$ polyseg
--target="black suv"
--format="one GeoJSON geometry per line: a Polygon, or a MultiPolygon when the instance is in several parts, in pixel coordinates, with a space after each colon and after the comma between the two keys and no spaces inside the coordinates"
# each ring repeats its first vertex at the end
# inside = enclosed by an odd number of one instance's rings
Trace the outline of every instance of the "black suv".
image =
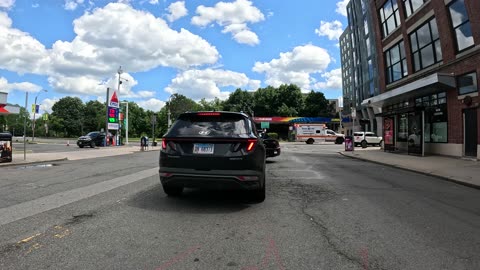
{"type": "Polygon", "coordinates": [[[181,114],[162,139],[162,145],[160,153],[159,167],[160,180],[165,193],[170,196],[180,195],[184,188],[212,188],[239,189],[249,191],[252,201],[261,202],[265,200],[265,178],[266,150],[251,118],[244,113],[230,112],[189,112],[181,114]]]}
{"type": "Polygon", "coordinates": [[[85,146],[91,146],[89,147],[93,148],[96,146],[103,146],[104,144],[105,137],[105,133],[94,131],[95,132],[91,132],[84,136],[79,137],[77,141],[77,145],[81,148],[85,146]]]}

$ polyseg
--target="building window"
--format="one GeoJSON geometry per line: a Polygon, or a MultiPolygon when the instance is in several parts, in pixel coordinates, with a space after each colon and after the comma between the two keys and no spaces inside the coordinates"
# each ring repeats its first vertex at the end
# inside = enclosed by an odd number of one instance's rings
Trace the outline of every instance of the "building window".
{"type": "Polygon", "coordinates": [[[416,99],[415,104],[417,106],[421,106],[425,107],[425,121],[424,134],[425,142],[432,143],[448,143],[448,119],[446,99],[446,92],[442,92],[435,94],[419,98],[416,99]]]}
{"type": "Polygon", "coordinates": [[[403,0],[405,9],[405,14],[407,18],[410,16],[423,5],[423,3],[427,1],[428,0],[403,0]]]}
{"type": "Polygon", "coordinates": [[[386,51],[384,55],[385,56],[386,64],[387,84],[394,82],[408,75],[408,74],[404,44],[403,40],[386,51]]]}
{"type": "Polygon", "coordinates": [[[380,8],[379,12],[381,21],[383,37],[387,36],[395,30],[400,24],[400,20],[399,11],[398,7],[397,0],[387,0],[387,2],[380,8]]]}
{"type": "Polygon", "coordinates": [[[449,5],[449,9],[453,28],[455,33],[457,46],[457,50],[461,51],[470,47],[474,45],[474,41],[473,38],[470,24],[466,9],[465,7],[464,0],[457,0],[449,5]]]}
{"type": "Polygon", "coordinates": [[[414,66],[414,70],[418,71],[441,61],[442,57],[441,47],[439,38],[437,26],[435,19],[435,17],[428,22],[423,25],[410,35],[410,40],[412,51],[413,60],[414,66]]]}
{"type": "Polygon", "coordinates": [[[462,95],[479,91],[478,90],[477,87],[477,77],[475,72],[467,74],[458,77],[457,80],[457,85],[459,93],[457,94],[462,95]]]}

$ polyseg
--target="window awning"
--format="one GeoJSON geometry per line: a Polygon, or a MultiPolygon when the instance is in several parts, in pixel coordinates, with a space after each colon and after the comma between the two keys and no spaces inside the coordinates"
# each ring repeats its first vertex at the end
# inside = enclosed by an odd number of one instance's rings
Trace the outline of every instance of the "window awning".
{"type": "Polygon", "coordinates": [[[362,105],[367,106],[383,107],[389,105],[405,101],[412,98],[420,97],[457,87],[456,86],[455,77],[449,74],[436,73],[423,78],[422,78],[379,95],[366,99],[362,103],[362,105]]]}

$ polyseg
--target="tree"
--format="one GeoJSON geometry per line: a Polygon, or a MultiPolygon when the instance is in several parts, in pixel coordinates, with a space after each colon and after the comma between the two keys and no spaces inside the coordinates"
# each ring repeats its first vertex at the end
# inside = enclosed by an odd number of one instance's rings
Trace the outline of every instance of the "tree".
{"type": "Polygon", "coordinates": [[[222,101],[218,98],[216,97],[214,100],[210,101],[208,101],[204,98],[199,101],[200,109],[200,110],[207,111],[220,111],[224,110],[224,101],[222,101]]]}
{"type": "Polygon", "coordinates": [[[146,120],[146,113],[144,109],[140,107],[134,102],[129,102],[129,120],[128,118],[129,126],[129,136],[134,137],[139,137],[143,134],[141,133],[146,133],[149,128],[149,121],[146,120]]]}
{"type": "Polygon", "coordinates": [[[172,122],[182,113],[188,111],[197,111],[201,109],[201,105],[200,105],[193,100],[183,95],[176,93],[171,96],[170,102],[167,102],[167,109],[170,109],[171,116],[172,122]]]}
{"type": "Polygon", "coordinates": [[[292,83],[288,85],[284,84],[279,87],[277,91],[278,99],[276,100],[278,108],[277,114],[280,116],[297,116],[304,107],[304,100],[303,95],[300,88],[292,83]],[[283,108],[281,113],[280,108],[284,105],[289,109],[283,108]],[[285,113],[289,114],[291,115],[285,115],[285,113]]]}
{"type": "Polygon", "coordinates": [[[233,93],[231,93],[228,99],[224,102],[223,106],[225,111],[234,111],[238,112],[241,111],[252,114],[254,113],[254,108],[255,104],[254,99],[254,93],[248,92],[240,89],[236,89],[233,93]]]}
{"type": "Polygon", "coordinates": [[[30,116],[28,112],[26,111],[24,107],[20,107],[20,111],[19,114],[0,115],[0,130],[4,131],[8,131],[12,133],[12,135],[17,136],[22,136],[23,134],[24,121],[26,118],[27,124],[30,124],[30,116]]]}
{"type": "Polygon", "coordinates": [[[106,114],[106,105],[98,101],[90,101],[85,104],[84,119],[83,123],[85,132],[95,131],[99,131],[103,128],[105,128],[106,114]]]}
{"type": "Polygon", "coordinates": [[[259,88],[253,95],[255,102],[254,110],[256,115],[261,116],[275,116],[281,103],[279,105],[280,98],[278,97],[278,93],[277,89],[271,86],[264,88],[259,88]]]}
{"type": "Polygon", "coordinates": [[[335,115],[335,111],[329,103],[322,92],[315,92],[312,90],[305,98],[305,105],[302,111],[302,116],[313,117],[319,117],[317,116],[326,117],[330,117],[335,115]]]}
{"type": "Polygon", "coordinates": [[[81,135],[83,133],[84,115],[85,106],[80,98],[76,97],[64,97],[55,103],[52,108],[52,116],[58,119],[58,124],[62,124],[62,126],[56,126],[57,129],[54,129],[58,132],[63,132],[63,135],[68,137],[81,135]]]}

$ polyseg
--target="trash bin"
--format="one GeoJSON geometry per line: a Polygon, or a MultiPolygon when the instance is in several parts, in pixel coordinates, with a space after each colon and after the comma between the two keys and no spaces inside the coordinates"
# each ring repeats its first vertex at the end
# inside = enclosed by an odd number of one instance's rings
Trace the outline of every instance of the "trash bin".
{"type": "Polygon", "coordinates": [[[7,162],[12,162],[12,135],[9,133],[0,133],[0,163],[7,162]]]}
{"type": "Polygon", "coordinates": [[[345,151],[354,151],[353,138],[352,136],[345,136],[345,151]]]}

